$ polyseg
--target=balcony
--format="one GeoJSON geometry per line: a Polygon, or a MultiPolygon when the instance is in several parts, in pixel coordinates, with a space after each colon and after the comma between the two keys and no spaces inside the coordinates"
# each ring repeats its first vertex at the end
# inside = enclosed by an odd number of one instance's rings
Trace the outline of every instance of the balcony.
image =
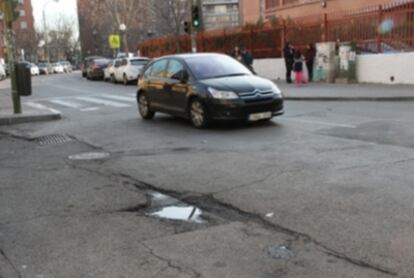
{"type": "Polygon", "coordinates": [[[267,11],[271,10],[275,10],[289,7],[296,6],[304,5],[308,4],[317,3],[321,1],[322,0],[266,0],[265,4],[266,10],[267,11]]]}

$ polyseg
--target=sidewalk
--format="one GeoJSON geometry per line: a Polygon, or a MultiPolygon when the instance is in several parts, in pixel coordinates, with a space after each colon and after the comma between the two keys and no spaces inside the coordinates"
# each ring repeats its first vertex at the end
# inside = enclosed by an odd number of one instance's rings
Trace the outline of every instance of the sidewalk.
{"type": "MultiPolygon", "coordinates": [[[[13,109],[12,96],[11,98],[10,80],[8,79],[0,82],[0,125],[8,125],[24,123],[32,122],[45,121],[56,120],[61,118],[60,112],[55,110],[49,109],[40,105],[36,107],[31,107],[22,104],[22,114],[14,114],[13,109]]],[[[21,98],[22,102],[23,104],[23,98],[21,98]]]]}
{"type": "Polygon", "coordinates": [[[295,84],[288,84],[284,81],[280,80],[276,82],[287,100],[330,101],[414,101],[414,86],[406,85],[392,85],[370,84],[339,84],[313,83],[305,84],[298,88],[295,84]]]}

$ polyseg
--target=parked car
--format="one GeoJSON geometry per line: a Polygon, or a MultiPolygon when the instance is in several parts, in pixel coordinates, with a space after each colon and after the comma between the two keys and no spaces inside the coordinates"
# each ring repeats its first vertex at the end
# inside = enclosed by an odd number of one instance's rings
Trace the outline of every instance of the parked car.
{"type": "Polygon", "coordinates": [[[4,80],[7,76],[5,68],[2,63],[1,65],[0,63],[0,80],[4,80]]]}
{"type": "Polygon", "coordinates": [[[41,74],[45,74],[47,75],[53,73],[53,66],[52,68],[51,64],[47,63],[39,63],[38,66],[40,75],[41,74]]]}
{"type": "Polygon", "coordinates": [[[105,59],[105,58],[98,56],[88,56],[90,57],[86,57],[83,61],[83,62],[80,67],[82,73],[82,77],[87,77],[87,69],[90,62],[95,59],[105,59]]]}
{"type": "Polygon", "coordinates": [[[146,64],[148,64],[150,60],[148,58],[142,57],[135,57],[131,58],[122,58],[120,64],[115,63],[114,75],[115,81],[118,82],[123,82],[124,86],[131,82],[137,80],[140,73],[146,64]]]}
{"type": "Polygon", "coordinates": [[[190,119],[193,125],[198,128],[204,128],[213,120],[232,120],[269,121],[272,117],[284,114],[283,96],[277,85],[270,81],[252,74],[250,70],[236,60],[226,55],[208,54],[187,54],[168,56],[157,59],[146,66],[138,82],[137,100],[139,112],[143,119],[152,119],[157,111],[167,113],[190,119]]]}
{"type": "Polygon", "coordinates": [[[70,62],[66,61],[62,61],[60,62],[59,62],[63,67],[65,73],[71,73],[72,71],[72,66],[70,62]]]}
{"type": "Polygon", "coordinates": [[[56,63],[52,64],[52,72],[55,73],[64,73],[64,69],[62,65],[59,63],[56,63]]]}
{"type": "Polygon", "coordinates": [[[116,59],[114,60],[110,60],[109,64],[108,65],[104,70],[104,81],[108,81],[112,80],[112,77],[114,73],[115,65],[115,64],[117,60],[116,59]]]}
{"type": "Polygon", "coordinates": [[[33,63],[31,63],[30,66],[31,75],[34,76],[40,75],[40,71],[38,66],[33,63]]]}
{"type": "Polygon", "coordinates": [[[95,59],[91,60],[88,64],[87,73],[86,73],[88,81],[89,80],[103,80],[104,76],[104,70],[108,65],[110,62],[110,60],[103,58],[98,58],[100,59],[95,59]]]}

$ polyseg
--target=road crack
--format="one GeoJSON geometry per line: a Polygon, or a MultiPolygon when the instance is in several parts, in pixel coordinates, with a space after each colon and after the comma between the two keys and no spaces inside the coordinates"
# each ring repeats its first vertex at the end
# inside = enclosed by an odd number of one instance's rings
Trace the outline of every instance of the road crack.
{"type": "Polygon", "coordinates": [[[22,275],[19,270],[10,259],[2,248],[0,248],[0,254],[4,259],[5,263],[10,266],[10,267],[17,276],[17,277],[22,278],[22,275]]]}

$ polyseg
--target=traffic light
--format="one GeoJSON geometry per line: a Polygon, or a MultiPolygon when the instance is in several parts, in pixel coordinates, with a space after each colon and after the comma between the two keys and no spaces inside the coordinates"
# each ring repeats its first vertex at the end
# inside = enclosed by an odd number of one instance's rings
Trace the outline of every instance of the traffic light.
{"type": "Polygon", "coordinates": [[[192,7],[192,27],[196,28],[197,29],[201,27],[201,21],[200,10],[198,5],[192,7]]]}
{"type": "Polygon", "coordinates": [[[190,34],[191,34],[191,27],[189,22],[187,21],[185,21],[184,24],[184,29],[185,33],[190,34]]]}

